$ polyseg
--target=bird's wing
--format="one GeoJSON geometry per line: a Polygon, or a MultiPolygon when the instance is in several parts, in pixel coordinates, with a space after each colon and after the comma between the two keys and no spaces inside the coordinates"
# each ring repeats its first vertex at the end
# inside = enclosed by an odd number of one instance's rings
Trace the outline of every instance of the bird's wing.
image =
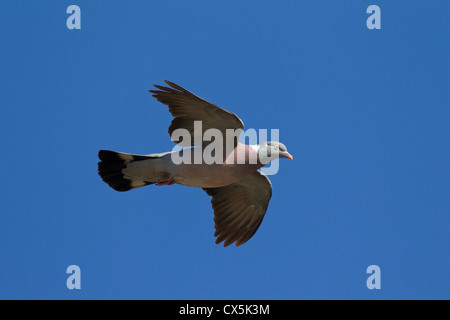
{"type": "Polygon", "coordinates": [[[228,246],[234,242],[236,246],[240,246],[251,238],[255,233],[259,227],[265,215],[272,193],[272,187],[269,178],[264,174],[259,171],[255,172],[230,185],[217,188],[203,188],[212,198],[212,206],[214,210],[215,231],[216,245],[225,240],[224,246],[228,246]]]}
{"type": "Polygon", "coordinates": [[[214,128],[220,130],[224,139],[226,136],[226,129],[243,129],[244,125],[242,121],[233,113],[219,107],[195,95],[183,88],[169,81],[164,81],[171,87],[166,87],[158,85],[154,85],[158,90],[149,90],[157,100],[168,106],[170,113],[174,116],[168,131],[173,141],[182,147],[195,146],[197,139],[202,142],[203,133],[208,129],[214,128]],[[190,141],[181,141],[184,139],[172,138],[172,134],[175,130],[180,128],[187,129],[191,137],[190,141]],[[197,136],[194,136],[194,121],[202,121],[202,129],[197,136]]]}

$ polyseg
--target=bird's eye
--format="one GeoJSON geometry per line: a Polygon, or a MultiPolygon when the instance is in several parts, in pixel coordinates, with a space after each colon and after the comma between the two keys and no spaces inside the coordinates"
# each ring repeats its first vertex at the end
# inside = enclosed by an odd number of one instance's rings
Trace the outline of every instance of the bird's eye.
{"type": "Polygon", "coordinates": [[[280,147],[276,146],[274,148],[275,150],[279,150],[277,149],[280,147]]]}

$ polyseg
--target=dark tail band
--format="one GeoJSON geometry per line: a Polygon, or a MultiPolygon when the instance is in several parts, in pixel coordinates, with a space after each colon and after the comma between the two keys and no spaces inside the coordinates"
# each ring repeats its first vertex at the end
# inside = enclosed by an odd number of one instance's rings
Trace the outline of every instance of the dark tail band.
{"type": "Polygon", "coordinates": [[[99,150],[98,156],[101,161],[98,164],[98,172],[103,181],[107,183],[112,188],[117,191],[126,191],[154,183],[138,180],[125,179],[122,171],[126,166],[132,162],[150,159],[152,157],[145,156],[122,153],[105,150],[99,150]]]}

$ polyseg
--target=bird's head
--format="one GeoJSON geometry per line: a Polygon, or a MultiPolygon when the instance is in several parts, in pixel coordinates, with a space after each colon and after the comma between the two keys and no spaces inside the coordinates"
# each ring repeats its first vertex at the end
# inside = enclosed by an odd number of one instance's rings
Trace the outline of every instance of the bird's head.
{"type": "Polygon", "coordinates": [[[266,164],[273,160],[280,158],[287,158],[292,160],[293,156],[289,154],[286,147],[283,143],[272,141],[267,141],[269,142],[264,142],[258,145],[258,149],[257,150],[259,158],[262,163],[266,164]]]}

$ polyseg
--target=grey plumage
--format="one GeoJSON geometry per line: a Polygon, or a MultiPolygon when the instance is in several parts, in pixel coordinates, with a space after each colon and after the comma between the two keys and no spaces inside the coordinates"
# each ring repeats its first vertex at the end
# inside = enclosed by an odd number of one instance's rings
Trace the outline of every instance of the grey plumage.
{"type": "Polygon", "coordinates": [[[237,247],[246,242],[255,234],[261,223],[268,207],[269,201],[272,195],[272,186],[269,178],[258,170],[234,183],[224,187],[216,188],[203,188],[212,198],[212,204],[215,215],[214,219],[216,231],[214,235],[217,237],[216,244],[225,241],[223,246],[227,246],[235,242],[237,247]]]}
{"type": "Polygon", "coordinates": [[[244,128],[244,124],[236,115],[209,102],[195,95],[183,88],[169,81],[165,81],[170,87],[155,85],[158,90],[149,90],[157,100],[167,105],[174,118],[168,129],[170,138],[176,129],[187,129],[191,137],[190,142],[178,140],[173,141],[183,147],[194,147],[202,152],[207,146],[203,143],[195,143],[202,140],[204,131],[213,128],[218,129],[224,137],[232,139],[234,148],[228,153],[223,153],[223,163],[200,163],[185,163],[175,164],[172,160],[174,156],[182,156],[186,150],[146,155],[137,155],[104,150],[99,151],[98,173],[109,186],[118,191],[126,191],[151,184],[164,185],[177,184],[194,187],[200,187],[210,195],[214,213],[216,244],[223,242],[225,247],[233,243],[238,246],[249,240],[258,229],[265,215],[272,193],[272,187],[269,178],[258,170],[267,163],[262,162],[263,154],[280,158],[292,158],[283,144],[278,142],[266,142],[256,146],[250,146],[240,143],[235,135],[226,137],[227,129],[239,130],[244,128]],[[194,130],[194,121],[202,121],[201,138],[194,130]],[[235,161],[241,156],[245,158],[243,163],[235,161]]]}
{"type": "Polygon", "coordinates": [[[191,134],[191,143],[187,144],[180,141],[173,141],[183,147],[194,146],[197,139],[201,141],[205,130],[209,128],[214,128],[220,130],[223,136],[226,137],[226,129],[244,129],[243,121],[234,114],[211,103],[195,95],[183,88],[169,81],[164,81],[173,88],[156,85],[154,86],[160,90],[149,90],[156,99],[169,107],[169,111],[174,118],[171,123],[168,130],[170,137],[175,130],[181,128],[187,129],[191,134]],[[203,129],[199,138],[194,135],[194,121],[203,121],[203,129]]]}

